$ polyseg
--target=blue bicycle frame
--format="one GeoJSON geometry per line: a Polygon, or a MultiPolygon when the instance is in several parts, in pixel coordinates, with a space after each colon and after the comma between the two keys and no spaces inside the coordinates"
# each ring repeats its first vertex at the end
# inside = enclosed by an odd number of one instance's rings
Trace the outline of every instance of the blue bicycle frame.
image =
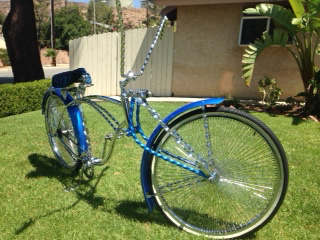
{"type": "MultiPolygon", "coordinates": [[[[152,150],[152,145],[155,139],[164,128],[159,123],[148,138],[145,136],[140,126],[139,117],[139,105],[133,97],[129,106],[124,101],[129,102],[129,99],[127,99],[120,101],[104,96],[99,96],[94,95],[85,97],[83,99],[97,98],[123,106],[126,113],[127,119],[126,135],[132,137],[140,147],[144,149],[141,161],[140,177],[143,194],[149,210],[151,212],[155,204],[150,192],[151,188],[149,167],[151,158],[151,155],[155,155],[178,166],[186,169],[206,178],[206,176],[202,171],[189,167],[178,161],[174,160],[152,150]],[[136,115],[136,127],[133,120],[134,105],[137,104],[136,115]],[[146,142],[145,144],[139,141],[136,134],[141,134],[146,142]]],[[[44,111],[45,103],[50,94],[54,93],[61,98],[66,106],[67,110],[75,131],[75,135],[78,141],[78,150],[79,154],[88,150],[89,147],[87,142],[87,138],[85,134],[84,120],[82,116],[81,110],[77,103],[77,99],[74,99],[69,92],[62,88],[57,88],[51,87],[44,96],[43,101],[43,113],[44,111]]],[[[222,98],[212,98],[189,103],[177,109],[164,118],[162,122],[167,125],[175,119],[184,113],[192,109],[204,107],[207,105],[212,105],[221,103],[224,99],[222,98]]]]}
{"type": "MultiPolygon", "coordinates": [[[[127,84],[143,74],[154,47],[160,35],[165,23],[166,17],[164,17],[160,25],[157,33],[152,44],[145,61],[139,73],[134,73],[130,71],[124,75],[124,44],[125,34],[122,28],[121,35],[122,39],[121,44],[121,75],[124,79],[120,81],[121,95],[121,101],[102,96],[90,96],[84,97],[84,90],[86,86],[91,84],[91,76],[82,68],[57,76],[53,78],[53,85],[44,96],[43,103],[45,103],[47,98],[54,92],[61,98],[66,106],[74,128],[76,137],[79,143],[78,150],[79,154],[88,150],[89,147],[86,141],[85,129],[80,105],[83,99],[90,100],[90,98],[99,98],[105,101],[111,101],[123,107],[126,121],[126,127],[125,131],[127,136],[133,137],[137,144],[144,149],[141,162],[141,178],[142,190],[150,212],[154,206],[154,200],[150,196],[150,174],[148,170],[150,163],[151,155],[154,155],[162,159],[192,172],[203,177],[208,177],[203,171],[185,165],[183,161],[179,162],[179,159],[175,160],[151,149],[153,142],[163,129],[163,124],[167,125],[175,119],[191,109],[202,108],[208,105],[219,104],[225,99],[221,98],[212,98],[190,103],[176,110],[163,119],[161,124],[156,127],[149,138],[145,136],[140,126],[139,119],[139,103],[146,101],[146,92],[136,95],[131,95],[125,88],[127,84]],[[76,99],[73,98],[66,88],[71,84],[76,82],[80,82],[79,86],[76,90],[76,99]],[[134,107],[137,103],[136,115],[137,117],[136,126],[134,126],[133,117],[134,107]],[[143,143],[138,139],[136,134],[140,134],[147,143],[143,143]],[[77,89],[80,88],[80,95],[77,89]],[[84,78],[80,76],[85,76],[84,78]]],[[[122,20],[121,9],[117,9],[121,20],[122,20]]],[[[120,3],[117,7],[119,8],[120,3]]]]}

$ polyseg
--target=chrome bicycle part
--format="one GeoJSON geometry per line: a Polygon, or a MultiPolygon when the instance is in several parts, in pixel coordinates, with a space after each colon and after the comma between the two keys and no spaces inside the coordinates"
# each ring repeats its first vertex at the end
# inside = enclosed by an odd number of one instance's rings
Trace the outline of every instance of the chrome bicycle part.
{"type": "MultiPolygon", "coordinates": [[[[208,164],[204,157],[198,152],[196,152],[190,144],[184,140],[184,139],[177,131],[170,128],[163,120],[160,115],[155,109],[151,108],[147,101],[145,99],[139,98],[134,98],[136,99],[132,100],[132,105],[133,105],[135,101],[140,105],[146,108],[151,116],[155,119],[157,120],[160,125],[164,130],[165,131],[172,136],[176,143],[181,146],[187,156],[187,158],[183,158],[183,161],[185,161],[196,167],[200,170],[199,174],[206,176],[208,179],[210,176],[210,174],[208,170],[208,164]]],[[[140,143],[140,146],[146,149],[145,145],[140,143]]],[[[189,169],[193,171],[193,167],[189,169]]],[[[129,111],[133,113],[133,110],[129,111]]],[[[162,155],[161,154],[160,151],[158,154],[162,155]]],[[[205,126],[208,128],[207,124],[205,126]]],[[[137,142],[136,138],[135,141],[137,142]]],[[[208,142],[207,145],[209,144],[208,142]]],[[[206,146],[209,147],[211,146],[206,146]]]]}
{"type": "Polygon", "coordinates": [[[157,42],[161,35],[167,18],[166,16],[162,18],[161,22],[158,28],[158,30],[154,38],[141,69],[138,73],[134,73],[130,70],[126,75],[124,70],[125,62],[125,37],[126,39],[125,27],[123,21],[121,5],[120,0],[116,0],[116,6],[118,15],[118,19],[119,27],[121,34],[121,55],[120,72],[122,77],[126,79],[123,80],[123,87],[125,87],[130,80],[135,80],[137,77],[142,75],[143,74],[146,67],[152,54],[153,50],[157,43],[157,42]]]}
{"type": "Polygon", "coordinates": [[[63,102],[60,97],[53,93],[47,98],[45,105],[45,118],[46,128],[50,144],[54,154],[57,159],[61,165],[72,170],[76,168],[78,164],[78,151],[77,138],[75,135],[74,127],[63,102]]]}
{"type": "Polygon", "coordinates": [[[88,152],[83,152],[81,155],[82,167],[81,169],[83,174],[88,178],[93,178],[94,174],[94,166],[97,165],[102,165],[102,160],[98,158],[94,158],[89,155],[88,152]]]}
{"type": "Polygon", "coordinates": [[[84,152],[81,156],[82,165],[81,170],[84,175],[88,178],[93,178],[94,174],[94,164],[90,156],[88,156],[88,154],[84,152]]]}
{"type": "MultiPolygon", "coordinates": [[[[187,142],[191,144],[197,152],[201,152],[208,164],[209,177],[207,178],[195,175],[191,172],[161,159],[157,156],[152,156],[150,167],[152,189],[151,193],[160,209],[169,220],[176,226],[194,234],[220,239],[238,238],[258,230],[271,220],[278,210],[283,201],[287,189],[288,179],[288,171],[285,153],[280,143],[271,131],[260,121],[248,114],[235,109],[221,108],[216,108],[209,111],[197,110],[184,114],[168,126],[179,133],[187,142]],[[211,153],[208,155],[208,140],[211,144],[211,153]],[[214,166],[209,165],[214,158],[214,166]]],[[[154,144],[153,150],[175,159],[186,158],[190,160],[184,148],[180,146],[169,132],[162,131],[154,144]]],[[[190,167],[195,167],[187,162],[184,163],[190,167]]]]}

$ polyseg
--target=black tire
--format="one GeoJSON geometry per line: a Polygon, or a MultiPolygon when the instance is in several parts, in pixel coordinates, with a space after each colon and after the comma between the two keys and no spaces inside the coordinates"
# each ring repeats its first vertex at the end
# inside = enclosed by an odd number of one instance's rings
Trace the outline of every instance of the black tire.
{"type": "Polygon", "coordinates": [[[77,142],[77,138],[75,134],[74,127],[71,120],[67,110],[63,101],[57,94],[52,93],[46,98],[45,109],[45,119],[46,129],[51,147],[56,159],[57,159],[62,166],[72,170],[78,169],[80,163],[78,160],[79,155],[78,151],[77,142]]]}
{"type": "Polygon", "coordinates": [[[279,141],[269,128],[259,120],[247,113],[234,109],[222,107],[218,108],[208,108],[204,115],[202,110],[194,110],[178,118],[169,125],[171,130],[176,130],[183,140],[193,147],[193,157],[175,140],[172,134],[162,131],[155,141],[153,149],[163,155],[180,162],[182,158],[188,160],[182,164],[195,168],[189,161],[194,161],[194,156],[202,156],[205,160],[211,177],[204,178],[194,173],[155,156],[150,160],[150,178],[152,193],[155,201],[164,215],[176,226],[194,234],[220,239],[227,238],[236,238],[253,233],[269,222],[276,213],[284,199],[288,183],[288,167],[285,153],[279,141]]]}

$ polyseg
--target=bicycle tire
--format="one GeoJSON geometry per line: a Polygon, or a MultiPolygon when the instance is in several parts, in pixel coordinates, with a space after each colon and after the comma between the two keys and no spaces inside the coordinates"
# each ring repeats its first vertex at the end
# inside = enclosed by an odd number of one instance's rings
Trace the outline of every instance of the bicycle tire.
{"type": "Polygon", "coordinates": [[[73,124],[63,101],[60,96],[53,92],[47,97],[45,105],[45,119],[46,129],[48,136],[50,145],[55,157],[63,167],[67,168],[71,170],[79,169],[79,165],[81,164],[78,160],[80,153],[78,149],[77,141],[77,137],[75,133],[73,124]]]}
{"type": "MultiPolygon", "coordinates": [[[[199,176],[192,172],[152,155],[150,163],[150,180],[153,197],[157,205],[166,218],[176,226],[193,234],[219,239],[243,237],[258,230],[271,220],[283,202],[286,193],[288,182],[288,167],[285,153],[278,139],[266,125],[256,118],[249,114],[235,109],[222,107],[218,108],[208,108],[204,114],[202,110],[194,110],[180,117],[169,124],[170,129],[176,130],[183,139],[192,146],[196,153],[205,156],[211,173],[211,178],[206,178],[199,176]],[[212,152],[208,153],[211,147],[212,152]]],[[[188,154],[169,132],[162,131],[155,140],[153,149],[167,157],[178,156],[189,159],[188,154]]],[[[188,166],[188,162],[182,163],[188,166]]]]}

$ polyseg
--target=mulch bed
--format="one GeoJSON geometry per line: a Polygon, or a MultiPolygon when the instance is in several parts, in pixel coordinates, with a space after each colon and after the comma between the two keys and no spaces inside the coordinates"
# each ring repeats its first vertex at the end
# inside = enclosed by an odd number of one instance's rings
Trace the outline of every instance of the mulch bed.
{"type": "MultiPolygon", "coordinates": [[[[282,115],[294,117],[298,118],[302,120],[306,120],[309,119],[313,121],[318,122],[320,121],[320,119],[317,119],[317,117],[310,115],[308,116],[304,115],[303,110],[303,106],[292,105],[284,104],[286,103],[281,103],[271,107],[267,107],[256,101],[240,101],[240,103],[234,108],[238,108],[242,110],[250,111],[265,112],[271,115],[282,115]]],[[[232,104],[228,106],[230,107],[234,107],[232,104]]]]}

